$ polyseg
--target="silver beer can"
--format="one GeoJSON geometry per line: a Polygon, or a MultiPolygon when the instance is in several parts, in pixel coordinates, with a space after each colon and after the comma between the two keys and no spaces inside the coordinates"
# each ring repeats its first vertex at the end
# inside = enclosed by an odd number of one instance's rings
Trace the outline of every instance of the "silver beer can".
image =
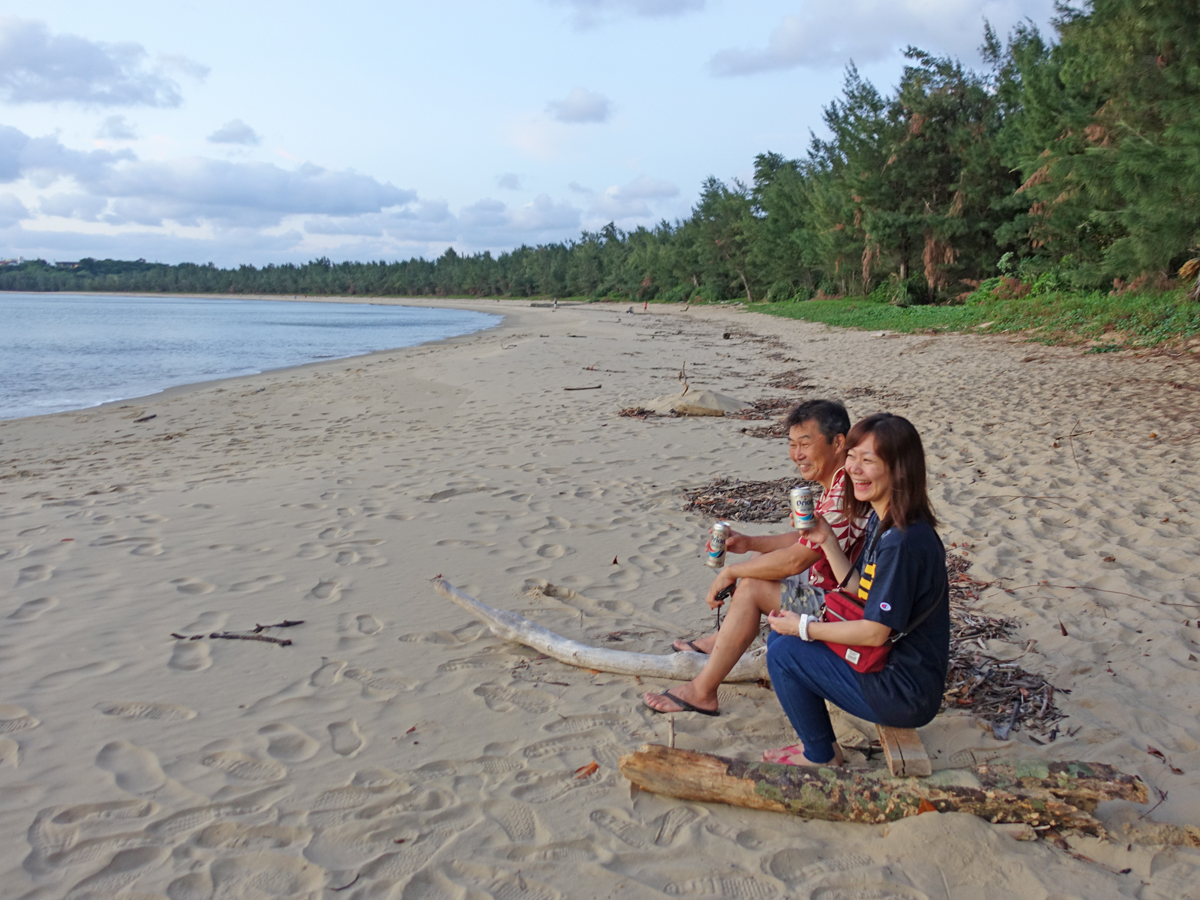
{"type": "Polygon", "coordinates": [[[791,524],[793,528],[800,530],[807,530],[815,527],[815,504],[812,489],[807,485],[800,485],[791,489],[789,493],[789,503],[791,511],[791,524]]]}
{"type": "Polygon", "coordinates": [[[726,543],[732,530],[730,523],[725,521],[718,521],[712,527],[705,548],[705,566],[718,569],[724,566],[726,551],[726,543]]]}

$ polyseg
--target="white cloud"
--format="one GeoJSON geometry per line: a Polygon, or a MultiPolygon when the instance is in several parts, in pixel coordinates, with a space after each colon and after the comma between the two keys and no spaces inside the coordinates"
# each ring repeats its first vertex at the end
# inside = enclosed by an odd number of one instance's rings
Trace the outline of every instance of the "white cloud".
{"type": "Polygon", "coordinates": [[[509,190],[521,190],[521,184],[519,175],[515,173],[506,173],[497,177],[497,185],[501,188],[509,190]]]}
{"type": "Polygon", "coordinates": [[[564,100],[552,100],[547,105],[547,110],[556,120],[566,123],[593,123],[606,121],[610,116],[609,100],[604,96],[581,87],[575,87],[564,100]]]}
{"type": "Polygon", "coordinates": [[[113,115],[107,117],[96,132],[96,137],[103,139],[116,140],[134,140],[137,136],[132,125],[127,121],[123,115],[113,115]]]}
{"type": "Polygon", "coordinates": [[[15,224],[19,221],[30,217],[30,213],[21,201],[14,195],[10,193],[0,194],[0,228],[8,228],[15,224]]]}
{"type": "Polygon", "coordinates": [[[130,150],[81,152],[67,148],[54,137],[31,138],[13,127],[0,126],[0,182],[12,182],[27,176],[36,186],[45,187],[63,178],[73,179],[87,194],[113,201],[112,211],[105,219],[116,224],[127,222],[157,226],[168,220],[191,226],[206,221],[248,226],[277,225],[285,216],[301,214],[343,216],[375,212],[415,202],[416,193],[349,171],[331,171],[308,163],[290,171],[270,163],[225,161],[194,157],[162,161],[141,161],[130,150]]]}
{"type": "Polygon", "coordinates": [[[810,0],[801,0],[799,13],[785,17],[771,32],[765,48],[728,48],[713,55],[708,66],[717,76],[735,76],[800,67],[815,68],[848,63],[852,59],[861,64],[881,59],[911,43],[933,52],[972,58],[982,39],[985,18],[1002,34],[1025,17],[1043,21],[1053,9],[1053,0],[870,0],[848,0],[835,4],[810,0]]]}
{"type": "Polygon", "coordinates": [[[184,70],[194,78],[208,73],[205,67],[179,57],[171,58],[153,67],[148,66],[149,54],[141,45],[133,42],[99,42],[68,34],[51,34],[45,22],[0,16],[0,95],[10,103],[72,102],[90,106],[127,106],[178,107],[183,99],[178,81],[166,74],[167,69],[184,70]]]}
{"type": "Polygon", "coordinates": [[[572,20],[576,28],[583,29],[593,27],[605,21],[625,15],[633,15],[643,17],[672,17],[702,10],[706,5],[706,0],[553,0],[558,5],[564,5],[573,10],[572,20]]]}
{"type": "Polygon", "coordinates": [[[250,146],[261,144],[262,137],[250,126],[241,119],[235,118],[225,124],[208,136],[206,140],[211,143],[243,145],[250,146]]]}
{"type": "Polygon", "coordinates": [[[591,195],[595,192],[591,189],[573,181],[568,184],[568,189],[575,193],[587,195],[591,195]]]}
{"type": "Polygon", "coordinates": [[[601,193],[595,195],[588,211],[589,217],[594,220],[617,221],[634,218],[650,218],[654,213],[648,200],[658,200],[678,196],[679,188],[672,183],[664,180],[650,178],[644,175],[623,186],[611,186],[601,193]]]}
{"type": "Polygon", "coordinates": [[[61,193],[39,199],[38,210],[43,215],[78,219],[85,221],[98,221],[109,205],[107,198],[83,193],[61,193]]]}

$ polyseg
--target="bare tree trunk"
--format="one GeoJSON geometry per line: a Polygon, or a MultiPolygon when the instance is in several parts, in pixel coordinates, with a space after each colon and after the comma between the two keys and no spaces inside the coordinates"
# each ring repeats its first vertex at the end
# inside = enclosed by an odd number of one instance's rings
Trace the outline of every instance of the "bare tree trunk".
{"type": "MultiPolygon", "coordinates": [[[[486,624],[497,637],[530,647],[568,665],[612,673],[684,681],[689,681],[697,676],[709,659],[706,655],[689,651],[662,655],[632,652],[593,647],[561,636],[515,613],[490,607],[460,591],[441,577],[433,579],[433,586],[441,594],[486,624]]],[[[765,648],[760,648],[744,655],[725,678],[724,682],[754,682],[767,678],[765,648]]]]}
{"type": "Polygon", "coordinates": [[[637,788],[685,800],[719,803],[789,813],[808,818],[878,824],[930,811],[971,813],[993,822],[1063,827],[1103,836],[1104,828],[1090,813],[1101,802],[1115,798],[1145,804],[1148,790],[1138,778],[1095,763],[1023,761],[982,765],[970,769],[942,771],[927,779],[893,778],[885,770],[792,766],[741,761],[649,744],[620,758],[620,770],[637,788]]]}

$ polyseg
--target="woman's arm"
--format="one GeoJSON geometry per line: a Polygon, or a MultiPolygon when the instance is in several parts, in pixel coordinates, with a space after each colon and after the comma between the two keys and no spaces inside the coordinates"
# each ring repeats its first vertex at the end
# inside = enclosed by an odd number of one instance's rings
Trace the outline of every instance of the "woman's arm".
{"type": "MultiPolygon", "coordinates": [[[[807,631],[810,640],[830,641],[849,646],[866,646],[873,647],[882,646],[891,637],[892,629],[880,623],[867,620],[836,622],[821,622],[810,618],[807,631]]],[[[799,614],[788,611],[768,614],[768,623],[775,633],[794,636],[798,636],[801,619],[799,614]]]]}
{"type": "Polygon", "coordinates": [[[816,518],[816,525],[806,533],[807,539],[813,544],[818,546],[825,555],[835,576],[841,584],[848,582],[857,587],[857,574],[839,543],[829,523],[825,518],[818,514],[816,518]]]}

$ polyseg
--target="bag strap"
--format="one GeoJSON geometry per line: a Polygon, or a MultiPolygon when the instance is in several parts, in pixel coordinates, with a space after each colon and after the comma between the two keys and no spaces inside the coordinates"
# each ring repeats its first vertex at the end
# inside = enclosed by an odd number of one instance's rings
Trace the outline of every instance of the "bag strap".
{"type": "Polygon", "coordinates": [[[899,632],[888,639],[893,644],[913,631],[918,627],[940,606],[939,602],[935,601],[922,613],[908,624],[903,632],[899,632]]]}
{"type": "MultiPolygon", "coordinates": [[[[860,561],[865,559],[870,555],[879,539],[881,524],[876,517],[876,525],[869,544],[858,558],[860,561]]],[[[839,590],[844,589],[850,579],[850,576],[857,571],[857,565],[851,565],[850,569],[838,585],[839,590]]]]}

